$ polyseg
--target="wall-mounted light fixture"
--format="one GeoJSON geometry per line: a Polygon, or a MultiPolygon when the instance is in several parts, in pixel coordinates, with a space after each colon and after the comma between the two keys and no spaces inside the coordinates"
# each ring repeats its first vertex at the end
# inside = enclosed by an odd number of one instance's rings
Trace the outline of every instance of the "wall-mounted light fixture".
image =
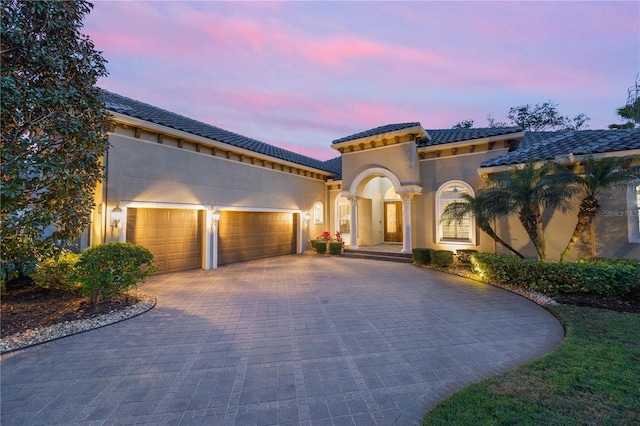
{"type": "Polygon", "coordinates": [[[118,228],[118,224],[122,221],[123,215],[123,210],[117,205],[116,207],[111,210],[111,216],[110,214],[111,223],[111,227],[114,228],[118,228]]]}
{"type": "Polygon", "coordinates": [[[304,213],[302,216],[303,222],[306,226],[307,223],[308,225],[310,221],[310,214],[308,213],[304,213]]]}
{"type": "Polygon", "coordinates": [[[220,215],[221,216],[219,212],[213,212],[211,215],[211,224],[215,227],[218,223],[220,219],[220,215]]]}

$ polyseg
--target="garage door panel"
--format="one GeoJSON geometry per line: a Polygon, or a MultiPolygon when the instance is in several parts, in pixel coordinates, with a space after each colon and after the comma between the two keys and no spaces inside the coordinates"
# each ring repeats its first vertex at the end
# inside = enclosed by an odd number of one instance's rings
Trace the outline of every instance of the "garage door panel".
{"type": "Polygon", "coordinates": [[[218,231],[218,264],[223,264],[294,253],[296,248],[297,222],[297,215],[290,213],[248,212],[221,212],[218,231]]]}
{"type": "Polygon", "coordinates": [[[201,266],[201,240],[203,222],[198,211],[194,210],[147,209],[128,208],[127,213],[127,241],[136,244],[147,247],[153,254],[160,271],[173,271],[198,268],[201,266]]]}

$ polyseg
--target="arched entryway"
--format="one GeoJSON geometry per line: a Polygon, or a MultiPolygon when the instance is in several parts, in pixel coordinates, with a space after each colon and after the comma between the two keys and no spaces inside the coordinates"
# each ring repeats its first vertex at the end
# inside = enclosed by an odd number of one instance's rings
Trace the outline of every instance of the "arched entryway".
{"type": "Polygon", "coordinates": [[[417,185],[402,185],[396,175],[387,169],[378,167],[372,167],[358,174],[353,180],[349,190],[343,191],[340,200],[349,200],[350,214],[350,229],[349,242],[352,249],[359,249],[361,245],[374,245],[384,243],[395,243],[402,244],[402,252],[411,252],[411,203],[413,196],[420,194],[422,188],[417,185]]]}

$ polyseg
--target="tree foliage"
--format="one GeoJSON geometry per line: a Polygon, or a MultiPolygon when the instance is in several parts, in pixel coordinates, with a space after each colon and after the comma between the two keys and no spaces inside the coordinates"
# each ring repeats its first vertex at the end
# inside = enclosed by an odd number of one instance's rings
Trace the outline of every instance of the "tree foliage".
{"type": "MultiPolygon", "coordinates": [[[[585,129],[590,118],[582,113],[577,115],[572,118],[568,116],[564,116],[559,113],[557,104],[547,101],[541,104],[528,104],[511,107],[507,115],[509,122],[497,121],[490,113],[486,117],[489,128],[514,126],[518,126],[527,131],[568,131],[585,129]]],[[[452,127],[455,128],[472,128],[475,120],[462,120],[452,127]]]]}
{"type": "Polygon", "coordinates": [[[622,124],[612,124],[608,126],[611,129],[632,129],[640,125],[640,83],[637,76],[634,86],[628,89],[627,101],[625,106],[617,109],[617,114],[626,122],[622,124]]]}
{"type": "Polygon", "coordinates": [[[463,120],[454,125],[454,126],[451,128],[456,129],[473,128],[474,120],[463,120]]]}
{"type": "Polygon", "coordinates": [[[574,246],[581,238],[584,232],[593,221],[601,209],[600,200],[604,195],[608,194],[611,188],[623,188],[636,183],[640,181],[640,166],[629,166],[632,157],[606,157],[597,161],[590,155],[582,162],[582,171],[574,174],[574,183],[580,191],[582,197],[577,216],[577,222],[572,235],[560,258],[561,262],[565,260],[574,246]]]}
{"type": "Polygon", "coordinates": [[[526,131],[534,131],[557,130],[566,131],[586,128],[586,122],[591,119],[584,114],[579,114],[572,118],[560,114],[557,109],[557,105],[550,101],[543,102],[545,103],[535,105],[527,104],[510,108],[507,116],[513,125],[517,125],[526,131]]]}
{"type": "Polygon", "coordinates": [[[480,189],[477,193],[475,197],[469,194],[461,194],[462,200],[451,203],[446,206],[442,214],[441,220],[447,224],[453,221],[460,223],[470,215],[474,216],[476,220],[476,225],[496,242],[502,245],[520,258],[525,257],[500,237],[497,234],[491,225],[491,221],[499,217],[508,213],[508,211],[499,211],[491,205],[500,200],[493,200],[488,197],[489,191],[480,189]]]}
{"type": "Polygon", "coordinates": [[[98,78],[107,74],[104,59],[87,36],[80,33],[83,17],[90,12],[92,5],[85,1],[33,1],[3,0],[1,23],[1,109],[2,113],[1,128],[2,183],[1,194],[1,278],[6,279],[16,272],[32,272],[38,261],[58,253],[61,245],[78,238],[89,223],[96,183],[103,177],[101,158],[108,148],[107,133],[110,123],[96,84],[98,78]]]}
{"type": "Polygon", "coordinates": [[[573,183],[575,178],[567,169],[554,162],[547,162],[540,164],[534,161],[529,161],[521,167],[512,167],[507,171],[490,175],[488,179],[492,186],[486,190],[486,197],[492,202],[486,206],[490,213],[497,216],[508,214],[516,215],[527,233],[535,248],[541,261],[547,261],[546,245],[543,227],[543,219],[542,214],[543,208],[567,210],[566,202],[571,199],[578,189],[573,183]]]}

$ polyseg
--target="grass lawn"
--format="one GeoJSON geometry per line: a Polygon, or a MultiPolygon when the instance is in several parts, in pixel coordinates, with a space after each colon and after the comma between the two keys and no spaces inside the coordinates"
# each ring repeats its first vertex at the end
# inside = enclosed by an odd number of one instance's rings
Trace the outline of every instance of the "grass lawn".
{"type": "Polygon", "coordinates": [[[533,362],[511,371],[471,386],[457,393],[434,408],[423,421],[423,425],[546,425],[640,425],[640,314],[635,314],[566,305],[549,307],[565,326],[567,333],[565,340],[556,350],[533,362]]]}

